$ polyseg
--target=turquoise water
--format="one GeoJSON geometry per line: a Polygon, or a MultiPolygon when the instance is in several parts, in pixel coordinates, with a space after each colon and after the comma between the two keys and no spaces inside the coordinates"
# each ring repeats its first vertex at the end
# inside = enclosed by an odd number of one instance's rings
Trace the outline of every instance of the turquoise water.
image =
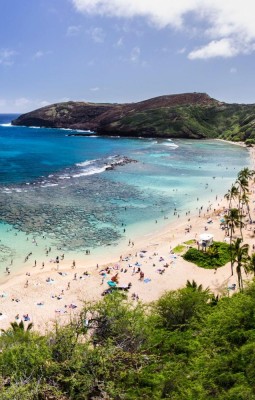
{"type": "Polygon", "coordinates": [[[86,249],[103,249],[109,245],[115,245],[123,238],[145,233],[141,226],[148,226],[149,221],[162,220],[167,216],[171,218],[175,209],[181,214],[198,206],[199,202],[225,193],[242,167],[251,165],[247,149],[217,141],[167,140],[155,140],[102,137],[92,135],[85,137],[69,136],[76,132],[66,130],[37,128],[15,127],[7,125],[14,116],[0,115],[0,253],[0,261],[4,263],[11,258],[25,257],[32,243],[38,243],[32,255],[43,252],[46,246],[51,246],[66,251],[82,252],[86,249]]]}

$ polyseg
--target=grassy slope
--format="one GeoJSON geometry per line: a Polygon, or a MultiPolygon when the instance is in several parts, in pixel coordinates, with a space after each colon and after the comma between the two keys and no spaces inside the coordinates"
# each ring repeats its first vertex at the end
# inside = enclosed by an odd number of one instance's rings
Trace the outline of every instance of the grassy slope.
{"type": "Polygon", "coordinates": [[[229,104],[220,102],[211,98],[205,94],[184,94],[178,95],[164,96],[137,103],[123,104],[95,104],[79,102],[71,102],[54,104],[31,112],[21,116],[13,122],[15,125],[60,127],[78,129],[89,129],[94,130],[103,135],[113,135],[154,137],[208,138],[222,138],[236,141],[240,140],[255,139],[255,105],[235,104],[229,104]]]}
{"type": "Polygon", "coordinates": [[[216,137],[233,140],[238,140],[255,139],[255,107],[250,105],[233,105],[211,106],[201,106],[194,105],[188,106],[166,107],[138,112],[134,112],[109,125],[113,130],[126,131],[152,131],[162,136],[180,137],[180,133],[187,137],[202,138],[216,138],[216,137]]]}

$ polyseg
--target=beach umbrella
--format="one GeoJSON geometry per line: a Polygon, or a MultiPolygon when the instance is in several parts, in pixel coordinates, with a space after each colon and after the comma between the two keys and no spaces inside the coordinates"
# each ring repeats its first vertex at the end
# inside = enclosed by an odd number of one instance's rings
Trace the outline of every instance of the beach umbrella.
{"type": "Polygon", "coordinates": [[[116,287],[116,282],[110,281],[108,281],[107,284],[111,287],[116,287]]]}

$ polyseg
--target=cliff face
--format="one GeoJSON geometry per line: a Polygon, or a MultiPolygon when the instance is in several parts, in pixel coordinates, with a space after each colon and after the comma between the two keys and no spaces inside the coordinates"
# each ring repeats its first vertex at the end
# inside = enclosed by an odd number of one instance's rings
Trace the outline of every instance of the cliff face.
{"type": "Polygon", "coordinates": [[[66,128],[96,131],[100,135],[113,135],[138,137],[139,136],[150,137],[204,138],[220,137],[236,140],[245,140],[249,138],[255,138],[255,105],[226,104],[218,101],[203,93],[187,93],[175,95],[162,96],[136,103],[122,104],[102,104],[79,102],[70,102],[54,104],[22,115],[11,123],[15,125],[66,128]]]}

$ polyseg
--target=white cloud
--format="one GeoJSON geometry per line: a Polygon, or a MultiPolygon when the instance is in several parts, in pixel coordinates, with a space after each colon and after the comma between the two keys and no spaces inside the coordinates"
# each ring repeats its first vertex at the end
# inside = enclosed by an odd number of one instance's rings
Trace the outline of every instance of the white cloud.
{"type": "Polygon", "coordinates": [[[217,57],[222,57],[227,58],[232,57],[238,54],[238,50],[235,46],[230,40],[226,39],[222,39],[217,41],[212,41],[208,44],[207,45],[200,48],[189,53],[188,58],[192,60],[197,59],[205,59],[217,57]]]}
{"type": "Polygon", "coordinates": [[[34,54],[33,58],[40,58],[44,56],[44,52],[40,51],[38,51],[34,54]]]}
{"type": "Polygon", "coordinates": [[[79,35],[79,34],[81,30],[81,26],[69,26],[67,29],[66,36],[70,37],[79,35]]]}
{"type": "Polygon", "coordinates": [[[123,39],[121,36],[116,43],[116,47],[123,47],[123,39]]]}
{"type": "Polygon", "coordinates": [[[91,28],[88,32],[91,36],[92,40],[97,43],[103,43],[105,38],[105,34],[102,28],[96,27],[95,28],[91,28]]]}
{"type": "Polygon", "coordinates": [[[39,105],[40,107],[44,107],[50,105],[51,103],[45,100],[41,101],[40,100],[39,105]]]}
{"type": "Polygon", "coordinates": [[[35,99],[23,97],[17,97],[19,98],[7,99],[0,99],[0,112],[5,113],[25,113],[48,105],[54,102],[54,101],[49,102],[49,101],[39,99],[35,99]]]}
{"type": "Polygon", "coordinates": [[[140,48],[137,46],[135,46],[132,50],[130,54],[130,61],[134,63],[137,63],[139,61],[141,52],[140,48]]]}
{"type": "Polygon", "coordinates": [[[0,107],[4,107],[6,104],[6,100],[4,99],[0,99],[0,107]]]}
{"type": "Polygon", "coordinates": [[[176,52],[179,54],[184,54],[186,52],[186,48],[184,47],[180,49],[176,52]]]}
{"type": "Polygon", "coordinates": [[[39,50],[33,55],[33,59],[39,59],[46,56],[50,54],[52,54],[52,52],[50,51],[43,51],[39,50]]]}
{"type": "Polygon", "coordinates": [[[233,74],[237,73],[237,68],[233,67],[231,68],[230,69],[230,73],[233,74]]]}
{"type": "Polygon", "coordinates": [[[255,50],[255,25],[254,20],[255,8],[255,4],[254,0],[182,0],[175,1],[171,0],[75,0],[71,0],[77,11],[89,14],[96,14],[104,16],[127,18],[138,17],[143,17],[147,19],[149,23],[153,23],[158,29],[169,27],[182,30],[188,29],[196,34],[196,28],[201,21],[201,28],[197,32],[198,36],[208,38],[204,46],[197,50],[192,50],[189,55],[190,59],[200,58],[225,57],[232,57],[238,54],[247,54],[255,50]],[[187,18],[189,14],[193,14],[193,18],[187,18]]]}
{"type": "Polygon", "coordinates": [[[70,98],[69,97],[62,97],[62,98],[56,101],[56,103],[67,103],[65,102],[70,101],[70,98]]]}
{"type": "Polygon", "coordinates": [[[17,98],[14,102],[15,106],[20,108],[22,111],[22,109],[27,107],[31,102],[30,100],[24,97],[20,97],[22,98],[17,98]]]}
{"type": "Polygon", "coordinates": [[[92,87],[94,88],[90,88],[90,91],[94,92],[99,91],[99,87],[92,87]]]}
{"type": "Polygon", "coordinates": [[[13,65],[14,61],[13,60],[13,56],[17,54],[15,51],[7,49],[3,49],[1,50],[0,51],[0,65],[9,66],[13,65]]]}

